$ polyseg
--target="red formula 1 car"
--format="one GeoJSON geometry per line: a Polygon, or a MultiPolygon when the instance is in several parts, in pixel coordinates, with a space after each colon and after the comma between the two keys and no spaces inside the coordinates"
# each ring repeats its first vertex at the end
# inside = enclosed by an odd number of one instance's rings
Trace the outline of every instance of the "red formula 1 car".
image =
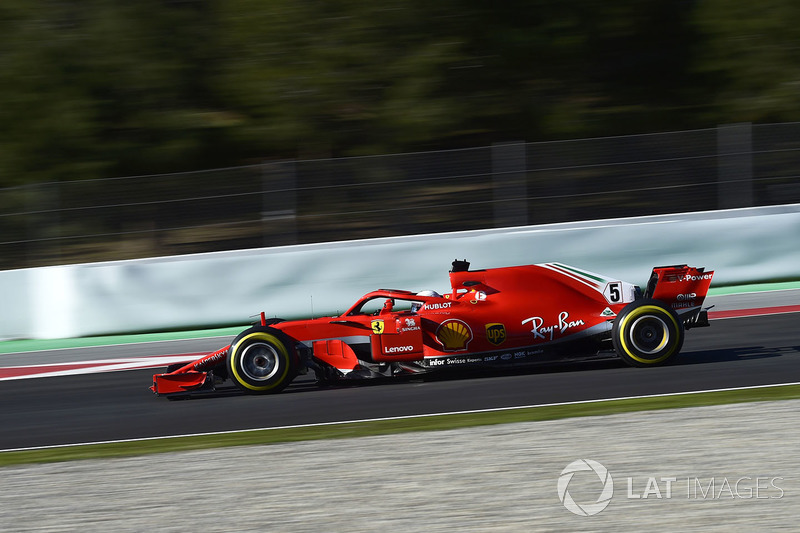
{"type": "Polygon", "coordinates": [[[162,396],[212,389],[217,381],[228,379],[247,393],[275,393],[286,387],[298,375],[313,371],[320,382],[394,376],[402,374],[429,372],[450,367],[517,365],[557,360],[572,360],[596,357],[601,351],[614,349],[619,358],[634,366],[653,366],[665,363],[681,351],[686,329],[708,325],[707,311],[701,308],[714,273],[683,265],[654,268],[645,291],[632,284],[557,263],[473,270],[466,261],[454,261],[450,275],[450,291],[442,295],[432,291],[376,290],[365,295],[340,316],[291,321],[261,317],[260,323],[242,332],[227,346],[196,361],[172,366],[166,373],[154,375],[152,391],[162,396]]]}

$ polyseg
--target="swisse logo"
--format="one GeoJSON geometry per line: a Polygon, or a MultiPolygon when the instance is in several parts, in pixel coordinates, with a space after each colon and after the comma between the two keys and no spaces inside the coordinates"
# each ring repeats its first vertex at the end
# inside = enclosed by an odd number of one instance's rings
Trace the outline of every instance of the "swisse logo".
{"type": "Polygon", "coordinates": [[[569,464],[560,474],[557,485],[558,496],[563,505],[571,512],[580,516],[590,516],[598,514],[608,506],[613,495],[614,488],[612,477],[606,468],[598,462],[590,459],[579,459],[569,464]],[[576,473],[591,472],[598,478],[601,483],[602,488],[596,502],[578,504],[569,493],[569,485],[576,473]]]}
{"type": "Polygon", "coordinates": [[[413,346],[408,345],[410,346],[398,346],[386,347],[384,351],[386,353],[404,353],[413,351],[413,346]]]}
{"type": "Polygon", "coordinates": [[[697,297],[696,293],[690,293],[686,294],[678,294],[676,299],[680,301],[685,300],[689,300],[694,299],[697,297]]]}
{"type": "Polygon", "coordinates": [[[685,281],[695,281],[708,280],[712,279],[712,274],[703,274],[695,276],[693,275],[688,274],[682,279],[685,281]]]}

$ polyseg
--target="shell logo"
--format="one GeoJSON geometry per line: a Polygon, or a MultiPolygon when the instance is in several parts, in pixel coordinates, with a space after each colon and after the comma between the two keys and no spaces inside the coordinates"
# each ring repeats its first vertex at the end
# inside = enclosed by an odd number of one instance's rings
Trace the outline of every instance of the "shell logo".
{"type": "Polygon", "coordinates": [[[436,338],[442,345],[445,351],[456,351],[465,350],[470,342],[473,338],[473,334],[471,329],[465,322],[455,319],[450,319],[441,323],[436,332],[436,338]]]}

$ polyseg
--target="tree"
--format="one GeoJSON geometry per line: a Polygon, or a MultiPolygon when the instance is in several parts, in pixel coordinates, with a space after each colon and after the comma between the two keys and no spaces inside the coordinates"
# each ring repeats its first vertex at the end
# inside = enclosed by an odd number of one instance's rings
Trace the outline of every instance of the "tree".
{"type": "Polygon", "coordinates": [[[218,116],[206,108],[202,84],[204,33],[208,28],[199,5],[168,6],[156,1],[121,3],[105,0],[3,3],[0,49],[0,74],[5,82],[0,87],[0,184],[6,185],[20,182],[91,178],[126,173],[167,171],[203,163],[208,132],[217,126],[218,116]]]}
{"type": "Polygon", "coordinates": [[[694,65],[698,74],[711,81],[712,110],[711,119],[720,122],[771,122],[800,120],[800,35],[797,29],[800,24],[800,13],[795,2],[783,0],[767,0],[758,4],[756,9],[752,3],[739,0],[704,0],[698,4],[694,21],[703,39],[696,52],[694,65]]]}

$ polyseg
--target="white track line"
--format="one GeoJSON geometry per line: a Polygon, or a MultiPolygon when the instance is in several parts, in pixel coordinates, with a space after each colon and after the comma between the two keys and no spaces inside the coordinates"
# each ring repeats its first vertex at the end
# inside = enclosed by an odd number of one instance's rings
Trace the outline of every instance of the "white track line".
{"type": "Polygon", "coordinates": [[[214,436],[251,432],[320,427],[372,422],[391,421],[454,415],[475,414],[537,408],[599,403],[612,401],[642,399],[701,394],[706,393],[748,390],[786,386],[800,385],[800,381],[774,384],[690,391],[636,396],[632,396],[541,404],[493,408],[400,416],[306,424],[214,432],[163,436],[92,442],[7,449],[1,449],[0,453],[51,449],[110,444],[153,441],[176,438],[214,436]]]}

